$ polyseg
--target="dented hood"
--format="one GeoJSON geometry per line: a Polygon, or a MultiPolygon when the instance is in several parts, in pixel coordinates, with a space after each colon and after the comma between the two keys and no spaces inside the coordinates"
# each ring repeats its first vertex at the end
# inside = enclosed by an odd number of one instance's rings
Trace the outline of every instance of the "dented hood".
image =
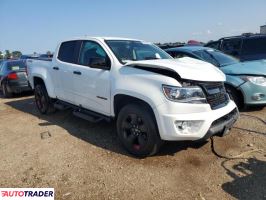
{"type": "Polygon", "coordinates": [[[163,59],[151,60],[135,61],[131,61],[126,64],[126,66],[132,66],[136,65],[144,67],[153,68],[165,69],[176,72],[182,79],[192,80],[199,81],[205,81],[218,82],[225,81],[226,79],[224,73],[221,71],[216,67],[209,63],[195,59],[186,57],[182,58],[176,59],[163,59]]]}
{"type": "Polygon", "coordinates": [[[255,61],[251,61],[241,62],[226,66],[221,68],[221,69],[225,74],[232,75],[255,75],[260,76],[258,75],[266,76],[266,60],[257,60],[255,61]]]}

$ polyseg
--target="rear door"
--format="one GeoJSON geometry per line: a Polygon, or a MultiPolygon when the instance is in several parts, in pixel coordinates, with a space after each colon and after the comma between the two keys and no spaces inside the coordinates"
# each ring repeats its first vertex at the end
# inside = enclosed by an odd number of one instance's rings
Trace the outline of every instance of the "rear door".
{"type": "Polygon", "coordinates": [[[58,54],[54,61],[52,65],[51,72],[53,80],[55,84],[55,93],[57,97],[61,100],[74,104],[76,104],[76,95],[75,89],[74,87],[73,72],[78,59],[81,41],[77,40],[75,40],[71,41],[63,42],[60,46],[58,50],[58,54]]]}
{"type": "Polygon", "coordinates": [[[75,98],[76,104],[87,109],[107,115],[111,114],[110,113],[110,93],[111,89],[110,78],[110,72],[111,62],[110,58],[102,46],[96,41],[87,40],[82,42],[79,55],[78,65],[73,66],[72,71],[74,91],[75,91],[75,98]],[[94,58],[104,58],[109,64],[109,69],[105,69],[93,68],[89,65],[90,59],[94,58]]]}

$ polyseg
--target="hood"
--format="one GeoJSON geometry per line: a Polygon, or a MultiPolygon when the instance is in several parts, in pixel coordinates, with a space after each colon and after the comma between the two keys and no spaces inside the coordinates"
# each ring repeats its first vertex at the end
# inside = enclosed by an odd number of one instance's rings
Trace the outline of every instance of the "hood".
{"type": "Polygon", "coordinates": [[[134,65],[138,65],[143,67],[152,68],[165,69],[176,72],[182,79],[192,80],[199,81],[205,81],[216,82],[225,81],[225,76],[223,72],[221,71],[216,67],[209,63],[195,59],[186,57],[182,58],[176,59],[165,59],[151,60],[135,61],[131,61],[126,64],[126,66],[134,65]]]}
{"type": "Polygon", "coordinates": [[[251,61],[241,62],[223,67],[219,68],[226,74],[239,75],[261,75],[266,76],[266,60],[260,60],[256,61],[251,61]]]}

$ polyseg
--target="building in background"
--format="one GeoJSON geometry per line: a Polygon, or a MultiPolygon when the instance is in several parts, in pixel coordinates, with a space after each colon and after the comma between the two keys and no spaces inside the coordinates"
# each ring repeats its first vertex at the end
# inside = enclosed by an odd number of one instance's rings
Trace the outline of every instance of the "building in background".
{"type": "Polygon", "coordinates": [[[261,27],[260,25],[260,33],[262,34],[266,34],[266,25],[262,25],[261,27]]]}

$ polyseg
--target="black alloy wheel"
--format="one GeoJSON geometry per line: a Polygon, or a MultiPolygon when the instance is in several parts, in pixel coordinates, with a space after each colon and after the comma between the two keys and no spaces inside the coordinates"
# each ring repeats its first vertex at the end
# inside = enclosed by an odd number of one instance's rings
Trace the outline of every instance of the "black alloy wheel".
{"type": "Polygon", "coordinates": [[[52,106],[51,100],[48,95],[47,91],[44,85],[38,85],[36,86],[35,87],[35,91],[34,89],[35,99],[36,105],[40,113],[45,114],[47,114],[52,108],[53,110],[53,104],[52,106]]]}
{"type": "Polygon", "coordinates": [[[123,120],[122,125],[123,135],[124,139],[128,141],[128,145],[133,146],[131,147],[135,150],[139,150],[147,145],[148,137],[147,135],[148,129],[144,123],[142,118],[136,114],[132,113],[131,113],[123,120]]]}
{"type": "Polygon", "coordinates": [[[153,114],[146,106],[139,104],[130,104],[123,107],[119,113],[117,121],[117,130],[118,136],[123,145],[127,150],[129,152],[134,155],[138,157],[144,157],[148,156],[153,155],[158,152],[159,149],[163,143],[159,135],[155,119],[153,114]]]}

